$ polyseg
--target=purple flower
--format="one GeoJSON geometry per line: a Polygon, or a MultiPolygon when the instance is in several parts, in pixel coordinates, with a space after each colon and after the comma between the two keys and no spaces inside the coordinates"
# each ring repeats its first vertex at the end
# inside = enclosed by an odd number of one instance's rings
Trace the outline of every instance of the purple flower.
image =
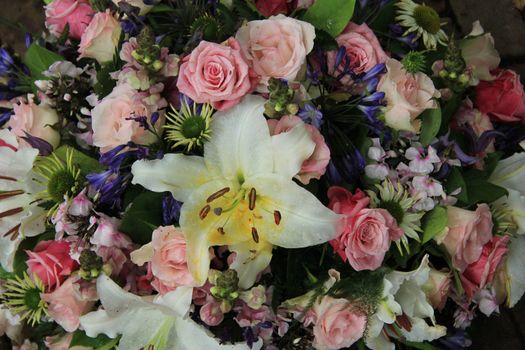
{"type": "Polygon", "coordinates": [[[167,226],[168,225],[173,225],[178,223],[180,216],[180,211],[182,203],[175,200],[171,193],[165,193],[162,202],[163,225],[167,226]]]}
{"type": "Polygon", "coordinates": [[[319,129],[323,122],[323,115],[321,111],[317,108],[315,108],[312,104],[308,103],[303,106],[298,114],[298,115],[304,122],[312,125],[318,129],[319,129]]]}

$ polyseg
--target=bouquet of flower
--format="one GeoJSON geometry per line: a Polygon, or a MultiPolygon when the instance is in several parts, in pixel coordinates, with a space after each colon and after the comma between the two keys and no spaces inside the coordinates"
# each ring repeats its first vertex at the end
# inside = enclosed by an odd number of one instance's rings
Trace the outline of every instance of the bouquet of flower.
{"type": "Polygon", "coordinates": [[[0,329],[2,349],[12,343],[14,349],[185,350],[218,349],[457,349],[469,346],[468,327],[477,314],[489,315],[516,304],[525,291],[525,92],[517,73],[501,68],[492,36],[475,22],[471,33],[464,38],[445,33],[439,14],[429,6],[409,0],[45,0],[46,30],[40,36],[26,35],[27,51],[22,58],[6,47],[0,49],[0,329]]]}

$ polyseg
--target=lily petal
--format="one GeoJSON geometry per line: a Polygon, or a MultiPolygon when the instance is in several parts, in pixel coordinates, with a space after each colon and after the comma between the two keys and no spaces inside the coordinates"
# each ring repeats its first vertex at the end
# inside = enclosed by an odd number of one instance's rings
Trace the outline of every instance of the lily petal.
{"type": "Polygon", "coordinates": [[[505,283],[507,292],[507,299],[506,303],[509,308],[514,307],[524,294],[525,292],[525,236],[518,236],[511,240],[509,251],[505,265],[506,279],[505,283]]]}
{"type": "Polygon", "coordinates": [[[213,134],[210,141],[204,145],[204,156],[207,167],[210,171],[222,174],[224,178],[231,181],[238,180],[242,183],[244,179],[260,173],[269,173],[273,167],[273,156],[270,133],[265,119],[263,115],[265,99],[251,95],[245,97],[241,103],[226,112],[218,112],[214,115],[211,127],[213,134]]]}
{"type": "MultiPolygon", "coordinates": [[[[247,235],[242,233],[245,223],[237,218],[237,211],[232,211],[227,214],[216,215],[215,211],[231,206],[238,190],[233,183],[220,180],[214,180],[198,188],[184,203],[181,210],[180,223],[186,238],[187,246],[187,251],[188,267],[198,285],[204,284],[207,278],[209,267],[209,247],[216,245],[223,245],[236,244],[248,239],[247,235]],[[219,197],[213,201],[209,201],[210,195],[216,193],[225,188],[230,189],[226,196],[219,197]]],[[[249,228],[245,228],[247,234],[249,228]]]]}
{"type": "Polygon", "coordinates": [[[133,184],[139,184],[148,189],[155,192],[162,192],[167,191],[171,192],[176,199],[183,202],[187,200],[189,194],[201,185],[211,180],[211,177],[205,165],[202,157],[194,156],[187,156],[180,154],[166,154],[163,159],[157,160],[140,160],[135,162],[132,166],[133,184]]]}
{"type": "Polygon", "coordinates": [[[257,205],[263,207],[261,224],[258,228],[260,235],[273,244],[285,248],[300,248],[324,243],[334,238],[341,232],[344,221],[344,217],[335,213],[320,203],[314,195],[290,180],[275,174],[269,174],[254,177],[247,180],[245,187],[256,187],[258,192],[257,205]]]}
{"type": "Polygon", "coordinates": [[[302,123],[297,125],[287,132],[282,133],[272,136],[272,144],[274,156],[274,173],[280,174],[287,178],[292,178],[299,172],[304,161],[310,157],[314,151],[315,147],[315,143],[314,143],[305,127],[304,123],[302,123]]]}
{"type": "Polygon", "coordinates": [[[249,289],[255,282],[259,273],[263,271],[270,263],[272,256],[272,245],[265,242],[256,243],[251,240],[249,240],[239,244],[230,246],[230,250],[234,251],[236,255],[234,262],[230,266],[231,268],[237,271],[239,279],[239,286],[244,289],[249,289]]]}

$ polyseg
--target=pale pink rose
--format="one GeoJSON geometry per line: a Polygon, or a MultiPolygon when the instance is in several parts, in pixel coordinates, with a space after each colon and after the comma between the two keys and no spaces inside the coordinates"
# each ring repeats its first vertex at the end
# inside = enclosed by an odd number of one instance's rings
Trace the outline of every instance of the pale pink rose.
{"type": "Polygon", "coordinates": [[[217,326],[223,321],[224,317],[224,313],[221,309],[221,303],[212,297],[210,297],[206,303],[202,306],[199,312],[200,318],[206,325],[211,326],[217,326]]]}
{"type": "Polygon", "coordinates": [[[47,336],[45,339],[45,344],[48,350],[92,350],[92,347],[77,346],[69,347],[73,337],[73,333],[66,333],[65,335],[47,336]]]}
{"type": "Polygon", "coordinates": [[[377,90],[385,93],[385,97],[387,104],[385,111],[385,120],[386,124],[396,130],[419,132],[421,123],[417,118],[424,110],[437,108],[437,103],[434,99],[440,97],[440,93],[435,87],[431,79],[423,73],[419,72],[412,74],[407,72],[400,61],[393,59],[386,60],[387,73],[381,79],[377,90]]]}
{"type": "Polygon", "coordinates": [[[330,242],[335,251],[339,254],[344,261],[348,260],[350,264],[356,271],[367,270],[374,270],[380,267],[383,261],[386,252],[389,250],[391,241],[399,239],[402,236],[403,232],[398,226],[394,218],[384,209],[369,209],[365,208],[360,210],[356,215],[347,217],[346,226],[340,236],[330,242]]]}
{"type": "Polygon", "coordinates": [[[52,290],[53,286],[57,286],[76,269],[78,268],[78,263],[70,257],[70,243],[62,240],[60,241],[48,240],[50,241],[40,241],[32,251],[26,251],[28,258],[27,262],[28,270],[31,275],[37,276],[48,290],[52,290]]]}
{"type": "Polygon", "coordinates": [[[490,241],[483,246],[482,254],[478,260],[467,267],[463,272],[461,279],[466,295],[471,299],[477,291],[492,283],[497,269],[508,251],[509,236],[494,236],[490,241]]]}
{"type": "Polygon", "coordinates": [[[45,7],[45,13],[46,17],[45,24],[51,34],[58,37],[62,34],[67,23],[69,26],[69,37],[76,39],[80,39],[82,35],[88,26],[92,19],[94,12],[88,0],[55,0],[45,7]]]}
{"type": "Polygon", "coordinates": [[[112,60],[116,52],[121,33],[121,28],[119,23],[116,18],[115,19],[108,9],[106,12],[100,12],[95,14],[92,20],[82,35],[78,51],[80,55],[79,58],[92,58],[96,60],[100,63],[108,62],[112,60]]]}
{"type": "Polygon", "coordinates": [[[472,128],[474,132],[478,137],[482,135],[485,131],[489,131],[494,129],[493,125],[488,115],[483,113],[476,109],[474,109],[473,104],[471,100],[467,98],[460,107],[456,113],[455,118],[458,125],[467,125],[472,128]]]}
{"type": "MultiPolygon", "coordinates": [[[[304,124],[307,131],[310,137],[315,144],[314,150],[311,156],[303,162],[300,171],[296,176],[302,184],[308,184],[311,179],[320,179],[322,175],[324,175],[330,159],[330,150],[326,144],[324,138],[321,134],[318,129],[308,124],[304,124]]],[[[273,119],[268,120],[271,135],[275,135],[289,131],[299,124],[304,123],[298,116],[288,115],[277,120],[273,119]]]]}
{"type": "Polygon", "coordinates": [[[362,191],[360,189],[356,189],[355,195],[349,191],[342,187],[337,186],[333,186],[328,189],[327,195],[329,200],[328,207],[338,214],[343,214],[351,217],[355,215],[360,211],[368,206],[370,202],[370,198],[362,191]]]}
{"type": "Polygon", "coordinates": [[[499,67],[500,61],[500,57],[498,52],[495,47],[494,39],[490,33],[485,33],[478,20],[473,25],[473,31],[464,39],[459,42],[459,47],[465,62],[471,71],[476,85],[481,80],[489,81],[494,79],[491,71],[499,67]]]}
{"type": "Polygon", "coordinates": [[[448,229],[441,235],[437,239],[438,243],[442,243],[452,258],[452,265],[462,272],[471,264],[477,261],[480,257],[482,253],[483,247],[492,237],[492,231],[493,225],[491,211],[487,204],[479,204],[475,211],[471,211],[452,206],[447,207],[448,219],[448,229]]]}
{"type": "MultiPolygon", "coordinates": [[[[157,109],[156,101],[151,98],[155,96],[146,97],[141,93],[139,93],[128,84],[122,84],[116,86],[111,93],[107,96],[93,109],[91,114],[92,118],[93,140],[94,145],[100,147],[102,153],[106,152],[117,146],[128,143],[130,141],[140,144],[146,145],[156,141],[156,136],[152,133],[142,128],[138,122],[129,118],[136,117],[146,117],[149,121],[151,116],[157,109]]],[[[160,129],[163,123],[163,117],[155,124],[156,128],[160,129]]]]}
{"type": "Polygon", "coordinates": [[[439,271],[431,268],[429,274],[428,280],[425,283],[422,288],[425,293],[430,304],[435,308],[441,311],[444,307],[446,303],[452,284],[451,273],[439,271]]]}
{"type": "Polygon", "coordinates": [[[154,252],[152,260],[152,269],[153,275],[159,279],[163,284],[173,289],[179,286],[186,286],[194,284],[194,280],[188,269],[186,251],[186,240],[183,233],[178,229],[173,226],[162,226],[153,231],[152,242],[154,252]]]}
{"type": "Polygon", "coordinates": [[[314,339],[314,347],[319,350],[335,350],[349,347],[363,337],[367,322],[367,318],[363,313],[359,311],[346,299],[336,299],[325,296],[320,303],[314,306],[314,310],[317,315],[317,320],[313,329],[314,339]]]}
{"type": "Polygon", "coordinates": [[[315,36],[315,29],[311,24],[288,17],[281,14],[264,20],[250,21],[244,25],[237,31],[236,38],[238,40],[245,55],[251,63],[255,73],[262,77],[258,90],[262,92],[267,91],[266,86],[270,78],[275,78],[288,80],[292,81],[296,79],[301,69],[305,63],[307,54],[312,50],[315,36]]]}
{"type": "Polygon", "coordinates": [[[217,110],[227,110],[239,103],[242,97],[253,91],[259,79],[249,66],[241,51],[237,40],[230,38],[227,46],[206,41],[202,41],[189,55],[184,58],[180,67],[177,85],[179,91],[198,103],[210,103],[217,110]]]}
{"type": "Polygon", "coordinates": [[[27,103],[20,101],[12,106],[14,114],[7,124],[11,131],[16,136],[19,143],[22,147],[32,147],[22,138],[27,136],[26,133],[34,137],[37,137],[46,141],[54,148],[58,147],[60,140],[60,133],[53,127],[60,121],[56,110],[47,105],[42,103],[37,105],[33,101],[33,96],[29,94],[27,103]]]}
{"type": "Polygon", "coordinates": [[[91,309],[97,299],[96,289],[94,285],[84,282],[78,277],[73,276],[69,278],[59,287],[51,293],[42,294],[42,300],[48,303],[48,312],[50,317],[68,332],[74,332],[80,326],[80,316],[91,309]]]}
{"type": "MultiPolygon", "coordinates": [[[[348,67],[356,74],[364,73],[368,71],[378,64],[383,63],[389,58],[382,48],[377,38],[371,29],[365,24],[358,25],[354,23],[350,22],[344,30],[336,39],[339,47],[344,47],[346,52],[347,58],[350,59],[350,64],[348,67]]],[[[341,75],[345,67],[344,59],[339,66],[335,68],[336,56],[336,51],[331,51],[327,53],[327,61],[329,72],[335,76],[341,75]]],[[[346,76],[341,81],[346,84],[351,82],[350,77],[346,76]]]]}

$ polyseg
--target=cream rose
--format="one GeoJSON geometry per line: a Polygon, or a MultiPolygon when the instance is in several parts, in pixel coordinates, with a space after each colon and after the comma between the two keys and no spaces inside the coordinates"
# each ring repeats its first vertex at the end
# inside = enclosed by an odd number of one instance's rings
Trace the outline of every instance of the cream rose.
{"type": "MultiPolygon", "coordinates": [[[[152,114],[157,111],[157,106],[149,104],[151,98],[144,93],[139,93],[128,84],[122,84],[116,86],[111,93],[102,100],[92,111],[93,145],[100,147],[102,152],[106,152],[117,146],[133,141],[138,144],[150,144],[156,140],[156,136],[152,133],[146,130],[136,121],[131,119],[134,117],[145,117],[149,120],[152,114]]],[[[155,126],[159,131],[163,123],[163,117],[156,124],[155,126]]]]}
{"type": "Polygon", "coordinates": [[[315,29],[311,24],[288,17],[281,14],[264,20],[251,21],[242,26],[238,31],[236,36],[246,57],[250,61],[255,73],[262,78],[257,91],[265,91],[268,82],[270,78],[275,78],[289,80],[296,80],[301,69],[305,63],[307,54],[313,49],[313,44],[315,36],[315,29]]]}
{"type": "Polygon", "coordinates": [[[490,33],[485,33],[478,20],[473,25],[473,30],[465,39],[460,42],[459,46],[466,64],[472,69],[472,74],[474,78],[474,83],[477,84],[481,80],[494,80],[494,78],[491,71],[499,67],[500,61],[500,57],[496,49],[495,50],[494,39],[490,33]]]}
{"type": "Polygon", "coordinates": [[[82,35],[78,51],[80,54],[79,58],[92,58],[96,60],[100,63],[110,62],[115,54],[121,33],[121,28],[119,22],[111,14],[108,9],[108,11],[95,14],[91,22],[82,35]]]}
{"type": "Polygon", "coordinates": [[[431,79],[426,75],[420,72],[413,74],[408,73],[400,62],[394,59],[388,59],[386,62],[387,72],[382,78],[378,86],[378,91],[384,92],[387,103],[385,114],[386,124],[396,130],[419,132],[421,123],[417,118],[424,110],[429,109],[437,108],[437,102],[433,99],[440,97],[440,93],[435,87],[431,79]]]}
{"type": "Polygon", "coordinates": [[[447,207],[448,219],[448,227],[443,234],[436,237],[436,241],[444,246],[452,258],[452,265],[463,272],[467,266],[477,261],[480,257],[482,253],[483,247],[492,237],[492,231],[493,225],[491,211],[487,204],[480,204],[475,211],[471,211],[452,206],[447,207]]]}
{"type": "Polygon", "coordinates": [[[319,350],[333,350],[350,347],[354,343],[362,337],[366,328],[367,317],[356,309],[347,299],[336,299],[325,296],[319,304],[314,306],[314,311],[317,317],[313,330],[314,338],[314,347],[319,350]]]}
{"type": "Polygon", "coordinates": [[[55,148],[60,144],[60,133],[53,128],[59,121],[58,115],[54,109],[47,105],[42,103],[38,105],[33,102],[33,96],[30,95],[27,103],[21,102],[14,104],[13,108],[14,114],[10,119],[7,125],[11,130],[13,134],[17,136],[18,142],[22,145],[30,146],[23,138],[27,136],[26,133],[34,137],[37,137],[46,141],[55,148]]]}

